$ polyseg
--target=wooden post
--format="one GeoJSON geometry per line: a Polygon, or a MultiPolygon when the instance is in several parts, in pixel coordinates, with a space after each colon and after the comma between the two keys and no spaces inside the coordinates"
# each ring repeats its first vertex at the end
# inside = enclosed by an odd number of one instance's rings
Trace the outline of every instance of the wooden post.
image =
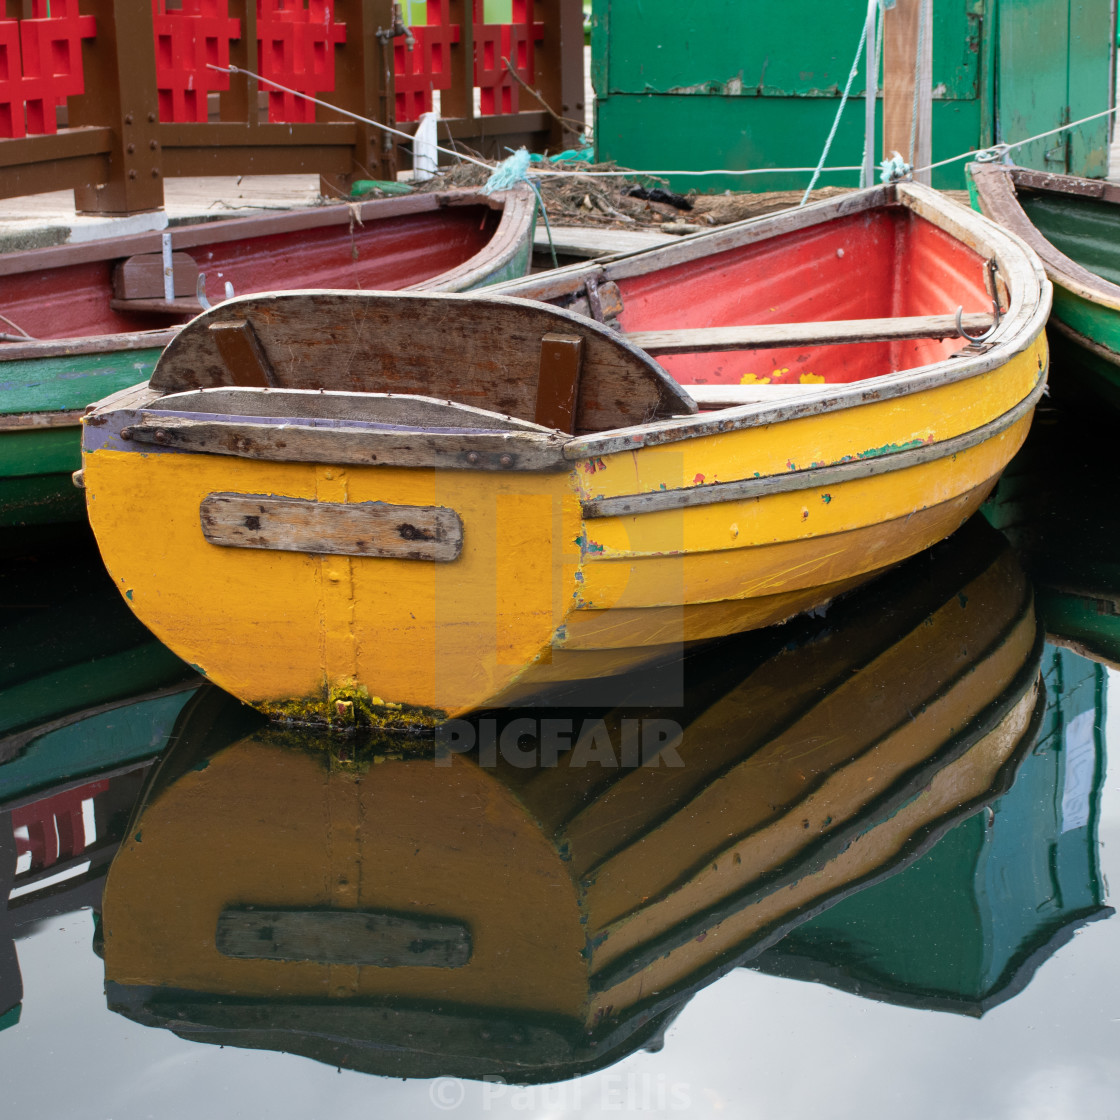
{"type": "Polygon", "coordinates": [[[152,11],[150,3],[136,3],[132,0],[82,0],[81,11],[96,16],[96,39],[82,41],[85,94],[69,99],[70,126],[108,126],[113,130],[109,156],[111,172],[108,181],[73,189],[77,210],[113,215],[160,209],[163,204],[163,175],[155,68],[152,11]]]}
{"type": "MultiPolygon", "coordinates": [[[[885,158],[889,158],[896,152],[915,167],[926,167],[931,161],[932,57],[932,0],[897,0],[895,6],[884,12],[883,70],[884,106],[883,141],[885,158]],[[915,76],[917,76],[918,96],[916,128],[913,128],[915,76]],[[911,151],[911,133],[915,142],[911,151]]],[[[914,175],[916,181],[929,184],[932,175],[927,171],[914,175]]]]}
{"type": "MultiPolygon", "coordinates": [[[[242,123],[251,128],[259,124],[258,89],[258,80],[245,74],[230,75],[230,88],[219,93],[219,119],[223,122],[242,123]]],[[[240,21],[241,38],[230,42],[230,64],[259,74],[258,57],[257,16],[256,3],[249,0],[230,0],[230,15],[240,21]]]]}
{"type": "MultiPolygon", "coordinates": [[[[562,117],[583,122],[585,117],[583,69],[582,0],[534,0],[535,18],[545,24],[545,38],[536,52],[536,64],[533,84],[550,108],[562,117]]],[[[549,147],[554,151],[563,150],[581,141],[583,136],[578,130],[553,119],[550,126],[549,147]]],[[[530,98],[522,97],[522,108],[535,108],[530,98]]]]}
{"type": "MultiPolygon", "coordinates": [[[[393,87],[392,39],[386,49],[377,37],[377,31],[393,28],[393,0],[335,0],[336,19],[346,24],[346,41],[336,52],[335,91],[321,97],[351,112],[395,126],[393,87]]],[[[363,179],[395,179],[397,170],[396,141],[391,135],[370,125],[354,122],[356,132],[351,167],[348,173],[320,176],[321,192],[328,197],[348,197],[352,182],[363,179]]],[[[316,119],[320,121],[351,120],[317,106],[316,119]]]]}
{"type": "Polygon", "coordinates": [[[474,0],[449,0],[447,8],[449,21],[460,26],[460,41],[450,47],[450,87],[441,93],[440,118],[470,120],[474,118],[474,0]]]}

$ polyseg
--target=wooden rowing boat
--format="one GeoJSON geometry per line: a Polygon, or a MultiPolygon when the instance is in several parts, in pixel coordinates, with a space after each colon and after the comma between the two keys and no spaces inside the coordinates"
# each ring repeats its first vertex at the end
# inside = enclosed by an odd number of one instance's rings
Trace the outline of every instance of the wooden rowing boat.
{"type": "Polygon", "coordinates": [[[563,270],[525,288],[535,296],[573,301],[568,309],[509,296],[308,292],[230,300],[195,320],[169,345],[149,383],[105,401],[85,420],[84,475],[90,518],[108,568],[138,615],[160,639],[224,688],[276,717],[344,723],[433,724],[543,683],[594,678],[679,652],[680,645],[770,625],[822,604],[951,533],[976,509],[1025,436],[1045,381],[1049,286],[1031,251],[989,221],[922,188],[903,184],[864,192],[604,264],[563,270]],[[954,308],[982,322],[992,276],[1000,303],[999,324],[979,343],[957,337],[954,308]],[[572,307],[605,317],[613,299],[621,331],[572,307]]]}
{"type": "Polygon", "coordinates": [[[217,302],[228,282],[237,293],[308,287],[402,289],[461,291],[523,274],[531,255],[535,202],[527,187],[487,197],[476,191],[438,193],[211,222],[95,242],[44,248],[0,257],[0,526],[85,519],[83,505],[68,480],[80,463],[79,416],[88,404],[149,376],[160,353],[182,322],[201,311],[198,292],[217,302]],[[172,253],[171,297],[165,291],[162,238],[167,237],[172,253]]]}
{"type": "MultiPolygon", "coordinates": [[[[107,999],[112,1009],[199,1041],[297,1052],[327,1063],[398,1076],[498,1076],[520,1081],[569,1077],[609,1063],[655,1036],[685,1000],[810,918],[917,858],[951,827],[1007,788],[1034,739],[1044,705],[1038,671],[1042,645],[1029,585],[1004,539],[975,521],[951,540],[834,607],[827,620],[802,618],[787,631],[746,635],[686,658],[683,703],[654,709],[623,706],[541,721],[520,709],[496,720],[503,753],[488,761],[484,749],[438,757],[364,752],[351,740],[274,727],[226,738],[220,717],[200,694],[197,729],[188,716],[147,790],[108,875],[102,914],[107,999]],[[673,720],[678,731],[662,752],[627,759],[627,723],[673,720]],[[571,744],[549,756],[546,739],[564,722],[571,744]]],[[[481,743],[487,717],[468,720],[481,743]]]]}
{"type": "Polygon", "coordinates": [[[1088,406],[1104,404],[1113,410],[1120,409],[1120,251],[1116,234],[1120,226],[1120,185],[993,163],[973,164],[967,168],[976,202],[985,215],[1019,235],[1039,256],[1054,287],[1051,340],[1060,374],[1054,385],[1055,397],[1088,406]]]}

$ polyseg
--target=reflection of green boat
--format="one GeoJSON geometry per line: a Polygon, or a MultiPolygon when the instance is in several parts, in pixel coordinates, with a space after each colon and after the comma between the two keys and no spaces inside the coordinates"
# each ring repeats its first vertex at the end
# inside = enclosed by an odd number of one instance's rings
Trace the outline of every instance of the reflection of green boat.
{"type": "Polygon", "coordinates": [[[101,566],[90,533],[80,530],[65,536],[49,554],[10,557],[0,569],[0,601],[4,608],[0,631],[0,1029],[17,1021],[23,991],[14,941],[21,930],[42,919],[98,903],[107,866],[120,841],[133,802],[155,755],[164,748],[180,710],[198,687],[199,678],[137,623],[101,566]]]}
{"type": "Polygon", "coordinates": [[[84,907],[99,905],[106,869],[120,842],[134,802],[156,755],[166,746],[179,713],[198,687],[188,680],[141,698],[97,707],[0,742],[13,749],[13,756],[0,765],[0,1029],[18,1022],[22,989],[15,939],[35,922],[84,907]]]}
{"type": "Polygon", "coordinates": [[[1035,584],[1036,601],[1050,641],[1112,666],[1120,665],[1120,522],[1113,504],[1100,498],[1114,479],[1120,482],[1120,473],[1110,447],[1086,436],[1079,418],[1054,410],[1039,411],[1027,442],[1009,466],[983,510],[985,516],[1011,540],[1035,584]]]}
{"type": "Polygon", "coordinates": [[[1104,771],[1104,670],[1069,651],[1049,650],[1045,675],[1049,704],[1037,745],[1023,764],[1013,788],[984,812],[956,826],[925,856],[897,876],[853,896],[795,930],[750,966],[776,975],[818,981],[861,995],[909,1006],[979,1015],[1023,990],[1038,968],[1085,923],[1114,913],[1101,904],[1104,892],[1098,860],[1097,822],[1104,771]]]}
{"type": "MultiPolygon", "coordinates": [[[[58,732],[49,750],[53,754],[72,749],[82,754],[83,732],[63,730],[78,719],[88,720],[142,694],[180,685],[196,675],[136,621],[103,568],[89,531],[77,530],[45,552],[8,559],[0,570],[0,600],[5,605],[0,624],[0,763],[12,758],[32,740],[53,730],[58,732]],[[60,745],[69,739],[71,748],[60,745]]],[[[97,736],[92,736],[90,750],[96,750],[97,736]]],[[[0,801],[6,796],[0,783],[0,801]]]]}
{"type": "Polygon", "coordinates": [[[237,739],[201,696],[147,790],[109,874],[102,911],[107,998],[113,1010],[199,1041],[298,1052],[331,1064],[408,1077],[448,1074],[549,1081],[598,1068],[653,1040],[688,996],[848,894],[909,864],[950,827],[1009,785],[1039,717],[1040,634],[1028,584],[1004,540],[980,523],[831,608],[825,620],[807,619],[694,654],[685,663],[681,707],[589,713],[536,709],[458,722],[455,735],[503,745],[432,757],[365,755],[351,742],[265,728],[237,739]],[[545,760],[546,738],[566,733],[570,744],[545,760]]]}

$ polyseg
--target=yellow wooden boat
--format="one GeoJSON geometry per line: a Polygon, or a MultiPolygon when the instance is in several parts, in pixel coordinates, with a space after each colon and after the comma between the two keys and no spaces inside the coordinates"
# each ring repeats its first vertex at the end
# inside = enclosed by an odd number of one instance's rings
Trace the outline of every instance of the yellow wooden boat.
{"type": "Polygon", "coordinates": [[[554,273],[527,291],[568,308],[506,296],[309,292],[231,299],[190,323],[165,351],[150,383],[107,399],[85,420],[83,473],[90,517],[107,566],[134,610],[159,638],[222,687],[274,716],[344,723],[434,724],[548,681],[590,678],[678,652],[681,644],[766,626],[819,606],[951,533],[976,509],[1024,438],[1045,380],[1050,287],[1034,255],[1012,235],[927,189],[905,183],[854,194],[604,264],[554,273]]]}
{"type": "MultiPolygon", "coordinates": [[[[668,708],[568,713],[595,757],[577,747],[545,759],[545,730],[521,736],[521,751],[538,750],[536,766],[501,754],[488,766],[483,752],[355,757],[354,740],[276,727],[224,736],[212,699],[199,698],[145,796],[108,875],[101,920],[109,1007],[199,1041],[285,1050],[330,1063],[399,1076],[494,1076],[530,1080],[574,1076],[645,1044],[695,991],[761,952],[807,918],[917,858],[951,826],[1006,789],[1033,740],[1045,704],[1038,679],[1042,640],[1029,585],[1003,538],[976,521],[935,550],[933,570],[924,557],[788,633],[750,634],[687,658],[685,703],[668,708]],[[636,718],[673,719],[680,733],[661,755],[627,765],[625,725],[636,718]]],[[[501,738],[525,716],[499,719],[501,738]]]]}

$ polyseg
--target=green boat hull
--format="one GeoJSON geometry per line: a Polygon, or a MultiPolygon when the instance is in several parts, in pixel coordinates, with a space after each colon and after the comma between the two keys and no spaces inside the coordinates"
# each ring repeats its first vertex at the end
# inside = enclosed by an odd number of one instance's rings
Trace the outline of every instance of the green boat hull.
{"type": "Polygon", "coordinates": [[[80,429],[75,416],[89,404],[149,378],[161,351],[158,347],[136,350],[118,350],[94,354],[66,355],[0,363],[0,528],[44,525],[85,520],[84,496],[73,486],[71,475],[81,466],[80,429]],[[27,426],[10,427],[16,418],[32,417],[27,426]]]}

